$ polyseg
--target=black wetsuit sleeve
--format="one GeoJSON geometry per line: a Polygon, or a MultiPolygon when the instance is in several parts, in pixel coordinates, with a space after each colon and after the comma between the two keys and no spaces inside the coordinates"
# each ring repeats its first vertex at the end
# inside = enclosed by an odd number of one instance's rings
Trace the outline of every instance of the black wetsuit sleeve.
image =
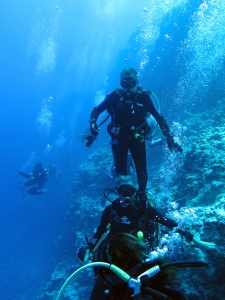
{"type": "Polygon", "coordinates": [[[154,208],[150,205],[149,204],[148,211],[148,220],[151,220],[161,224],[171,229],[178,226],[178,223],[176,221],[169,219],[164,216],[154,208]]]}
{"type": "MultiPolygon", "coordinates": [[[[149,204],[148,211],[148,220],[152,220],[165,226],[169,228],[169,229],[173,229],[174,227],[178,227],[178,222],[175,221],[168,218],[167,218],[150,205],[149,204]]],[[[178,232],[181,236],[185,237],[188,241],[192,241],[194,236],[192,233],[186,230],[176,229],[175,232],[178,232]]]]}
{"type": "Polygon", "coordinates": [[[111,205],[109,206],[107,206],[104,210],[102,214],[100,223],[95,234],[94,234],[93,238],[98,239],[102,236],[103,233],[107,231],[106,227],[110,221],[110,215],[111,209],[111,205]]]}
{"type": "Polygon", "coordinates": [[[28,179],[31,179],[32,175],[30,174],[25,173],[21,171],[19,171],[18,174],[28,179]]]}
{"type": "Polygon", "coordinates": [[[93,109],[91,113],[90,120],[93,120],[94,118],[95,122],[96,122],[100,114],[107,109],[108,109],[108,108],[110,104],[111,98],[109,94],[102,102],[93,109]]]}
{"type": "Polygon", "coordinates": [[[152,115],[155,119],[159,125],[160,129],[161,129],[163,134],[166,137],[171,137],[169,127],[166,121],[162,115],[158,112],[155,106],[153,101],[148,93],[146,93],[146,108],[147,112],[151,113],[152,115]]]}

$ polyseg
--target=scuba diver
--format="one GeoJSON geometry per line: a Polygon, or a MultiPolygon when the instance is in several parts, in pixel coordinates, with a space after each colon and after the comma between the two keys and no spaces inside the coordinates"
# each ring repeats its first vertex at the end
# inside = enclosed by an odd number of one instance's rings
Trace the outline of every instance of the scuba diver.
{"type": "Polygon", "coordinates": [[[184,295],[176,289],[181,288],[180,280],[177,276],[177,268],[187,268],[208,267],[209,265],[203,261],[180,261],[170,262],[165,259],[157,259],[153,260],[149,259],[149,250],[147,245],[141,240],[131,234],[123,233],[118,233],[109,239],[105,244],[100,261],[87,264],[72,273],[66,280],[57,294],[56,300],[61,300],[63,293],[70,283],[83,271],[95,267],[99,267],[98,275],[91,293],[89,300],[128,300],[132,299],[137,300],[185,300],[184,295]]]}
{"type": "Polygon", "coordinates": [[[99,275],[95,283],[89,300],[101,300],[105,299],[112,300],[126,300],[130,299],[139,300],[161,300],[165,299],[176,300],[186,300],[183,294],[177,290],[180,286],[177,276],[176,267],[208,267],[207,263],[200,261],[190,261],[169,262],[164,259],[157,259],[153,261],[148,261],[148,253],[149,249],[145,243],[139,239],[129,234],[123,233],[119,233],[112,237],[104,246],[102,257],[102,262],[108,263],[117,267],[128,274],[127,280],[122,280],[121,273],[117,274],[113,273],[109,268],[101,267],[99,270],[99,275]]]}
{"type": "MultiPolygon", "coordinates": [[[[153,242],[155,230],[155,222],[160,223],[171,229],[178,226],[178,223],[165,217],[154,208],[147,202],[139,201],[141,200],[136,190],[134,180],[129,176],[124,176],[122,175],[117,177],[116,181],[117,187],[117,191],[120,197],[112,201],[112,205],[106,206],[102,214],[101,221],[93,237],[98,240],[102,235],[105,231],[110,222],[110,231],[108,237],[112,236],[120,232],[132,233],[136,236],[139,231],[143,232],[144,238],[151,248],[153,248],[153,242]]],[[[190,239],[192,239],[192,235],[190,235],[190,239]]]]}
{"type": "Polygon", "coordinates": [[[43,185],[47,182],[49,174],[48,173],[47,169],[43,169],[41,163],[36,163],[33,170],[30,174],[27,174],[21,171],[18,172],[18,174],[30,180],[26,181],[24,185],[27,187],[32,186],[30,190],[28,190],[28,194],[31,195],[39,195],[43,194],[47,192],[47,189],[44,189],[40,190],[43,185]]]}
{"type": "Polygon", "coordinates": [[[116,175],[127,175],[127,158],[128,150],[130,150],[135,165],[139,187],[138,192],[143,199],[147,202],[146,190],[148,175],[147,177],[146,158],[146,145],[145,141],[148,137],[150,129],[147,119],[151,114],[157,122],[162,132],[166,139],[169,150],[182,153],[182,147],[176,143],[163,116],[156,109],[151,96],[151,92],[142,89],[138,84],[138,72],[132,68],[128,68],[121,71],[120,76],[120,82],[122,89],[118,89],[106,96],[104,100],[92,110],[89,123],[92,136],[87,136],[85,145],[89,147],[100,131],[100,127],[97,121],[100,114],[106,110],[109,114],[105,120],[100,125],[104,123],[107,118],[111,115],[111,123],[108,125],[107,130],[111,137],[111,142],[116,171],[116,175]]]}
{"type": "Polygon", "coordinates": [[[130,233],[143,240],[148,247],[150,252],[157,247],[158,242],[159,228],[157,224],[161,224],[172,230],[180,236],[185,238],[187,241],[192,242],[196,247],[207,250],[215,249],[215,245],[205,242],[198,239],[190,232],[182,228],[179,223],[164,216],[153,207],[151,206],[149,202],[145,202],[145,206],[143,206],[133,180],[130,176],[121,176],[116,179],[118,195],[114,190],[109,190],[113,193],[120,197],[112,201],[111,205],[107,206],[103,211],[100,223],[92,238],[88,240],[86,235],[87,248],[80,247],[77,253],[80,260],[87,262],[91,260],[98,262],[102,255],[102,250],[108,239],[121,232],[130,233]]]}

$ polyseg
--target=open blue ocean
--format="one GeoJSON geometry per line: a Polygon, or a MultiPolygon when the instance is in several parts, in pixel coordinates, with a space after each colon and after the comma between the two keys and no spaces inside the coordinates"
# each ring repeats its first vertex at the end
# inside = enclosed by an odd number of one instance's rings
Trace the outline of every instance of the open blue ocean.
{"type": "MultiPolygon", "coordinates": [[[[225,30],[225,0],[219,0],[119,0],[76,0],[2,1],[0,12],[0,97],[1,101],[0,118],[1,122],[0,131],[0,273],[0,298],[6,300],[33,300],[40,294],[54,267],[56,248],[56,242],[67,228],[67,215],[71,205],[71,190],[73,179],[79,167],[96,151],[108,143],[106,127],[102,128],[100,136],[89,149],[83,143],[85,133],[89,127],[88,122],[92,108],[102,101],[107,94],[119,87],[119,73],[123,68],[132,67],[138,71],[141,85],[146,89],[153,91],[158,97],[161,110],[169,125],[176,123],[183,124],[188,114],[194,115],[214,108],[216,101],[223,98],[225,93],[225,30]],[[18,170],[29,174],[33,169],[34,165],[40,162],[45,167],[54,164],[58,171],[58,187],[54,186],[54,181],[49,180],[46,186],[48,192],[39,196],[29,196],[24,185],[26,179],[19,175],[18,170]]],[[[166,180],[170,181],[169,171],[166,180]]],[[[84,181],[82,188],[87,188],[84,181]]]]}

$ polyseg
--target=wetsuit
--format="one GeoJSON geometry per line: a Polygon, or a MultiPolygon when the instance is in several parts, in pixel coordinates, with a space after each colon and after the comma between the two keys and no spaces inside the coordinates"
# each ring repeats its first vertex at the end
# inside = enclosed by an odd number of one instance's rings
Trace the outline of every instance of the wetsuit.
{"type": "Polygon", "coordinates": [[[117,175],[127,175],[127,164],[126,166],[128,150],[130,150],[135,166],[138,179],[139,191],[145,192],[147,181],[146,150],[145,140],[150,132],[150,128],[146,120],[149,114],[153,116],[159,125],[163,133],[167,140],[173,138],[170,134],[169,128],[164,118],[157,110],[150,96],[149,92],[143,90],[139,88],[137,92],[128,94],[124,93],[123,90],[118,89],[110,94],[97,106],[92,110],[91,117],[92,122],[96,122],[101,113],[106,110],[111,116],[111,123],[108,125],[107,130],[111,137],[111,141],[114,161],[117,175]]]}
{"type": "Polygon", "coordinates": [[[100,225],[98,227],[96,232],[93,237],[99,239],[106,230],[107,224],[109,223],[111,224],[110,231],[106,239],[116,234],[121,232],[130,233],[135,233],[141,230],[144,234],[144,238],[149,245],[151,246],[149,242],[152,241],[152,236],[154,235],[155,227],[155,222],[163,225],[171,229],[178,226],[178,224],[176,221],[166,218],[149,204],[148,205],[148,209],[144,210],[140,208],[138,202],[133,205],[131,205],[124,207],[121,205],[119,199],[117,199],[110,205],[105,208],[102,214],[100,225]]]}
{"type": "Polygon", "coordinates": [[[25,183],[25,186],[29,186],[34,185],[28,192],[29,195],[38,195],[43,194],[43,191],[39,191],[39,190],[44,184],[47,180],[47,172],[45,169],[41,168],[39,169],[34,169],[31,174],[31,179],[25,183]]]}

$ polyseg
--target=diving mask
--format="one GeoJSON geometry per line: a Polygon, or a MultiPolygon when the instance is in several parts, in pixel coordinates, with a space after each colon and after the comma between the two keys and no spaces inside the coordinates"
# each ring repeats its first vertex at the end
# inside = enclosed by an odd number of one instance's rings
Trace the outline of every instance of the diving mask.
{"type": "Polygon", "coordinates": [[[127,184],[123,185],[122,185],[118,188],[118,192],[120,197],[120,201],[121,205],[125,207],[131,204],[134,197],[136,193],[136,189],[131,185],[127,184]]]}
{"type": "Polygon", "coordinates": [[[123,88],[127,89],[134,88],[137,84],[137,80],[133,78],[125,78],[121,80],[120,83],[122,87],[123,88]]]}

